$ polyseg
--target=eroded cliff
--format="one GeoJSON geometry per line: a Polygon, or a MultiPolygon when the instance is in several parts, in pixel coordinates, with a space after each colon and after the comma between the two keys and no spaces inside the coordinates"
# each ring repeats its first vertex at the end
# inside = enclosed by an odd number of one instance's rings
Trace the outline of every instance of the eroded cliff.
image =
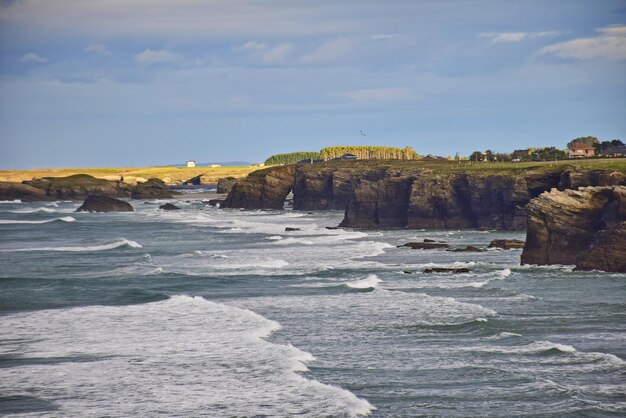
{"type": "Polygon", "coordinates": [[[251,174],[248,178],[238,180],[222,207],[254,209],[282,209],[288,192],[293,191],[295,210],[322,210],[333,209],[346,210],[341,226],[359,228],[389,228],[398,227],[421,228],[486,228],[506,230],[520,230],[526,227],[525,207],[531,199],[552,188],[565,189],[570,187],[626,184],[626,163],[623,170],[590,170],[566,164],[557,166],[541,165],[529,168],[501,169],[497,167],[458,167],[451,164],[431,165],[413,161],[332,161],[316,164],[304,164],[269,168],[251,174]]]}
{"type": "Polygon", "coordinates": [[[553,264],[576,265],[576,269],[626,272],[626,187],[620,186],[611,187],[586,187],[575,190],[559,191],[555,189],[534,199],[527,205],[528,219],[527,239],[521,258],[522,264],[535,264],[542,265],[553,264]]]}

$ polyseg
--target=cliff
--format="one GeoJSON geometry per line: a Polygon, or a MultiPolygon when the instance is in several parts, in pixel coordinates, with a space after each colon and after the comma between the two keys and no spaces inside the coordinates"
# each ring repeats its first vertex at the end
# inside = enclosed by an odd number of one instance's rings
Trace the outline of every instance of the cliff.
{"type": "Polygon", "coordinates": [[[578,270],[599,270],[619,272],[626,272],[626,186],[615,187],[587,187],[576,190],[552,191],[543,194],[529,203],[526,208],[528,215],[527,239],[521,258],[522,264],[536,264],[540,265],[555,264],[575,265],[578,270]]]}
{"type": "Polygon", "coordinates": [[[597,186],[626,184],[626,163],[619,169],[590,169],[568,164],[557,165],[515,166],[510,165],[505,168],[475,166],[463,168],[448,162],[427,164],[417,161],[330,161],[322,163],[274,167],[252,173],[248,178],[238,180],[222,207],[254,209],[282,209],[285,198],[292,190],[295,210],[346,210],[341,226],[359,228],[389,228],[398,227],[421,228],[486,228],[506,230],[520,230],[526,227],[525,205],[534,197],[553,188],[564,189],[582,186],[597,186]]]}

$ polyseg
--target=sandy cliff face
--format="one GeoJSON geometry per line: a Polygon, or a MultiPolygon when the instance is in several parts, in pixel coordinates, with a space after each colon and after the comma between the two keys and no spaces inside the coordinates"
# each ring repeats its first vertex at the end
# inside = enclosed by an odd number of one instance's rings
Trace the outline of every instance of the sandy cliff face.
{"type": "Polygon", "coordinates": [[[587,187],[576,190],[559,191],[555,189],[536,198],[527,205],[528,223],[526,244],[521,258],[522,264],[536,264],[540,265],[553,264],[576,265],[577,269],[588,270],[595,269],[609,271],[626,272],[626,187],[619,186],[609,187],[587,187]]]}
{"type": "Polygon", "coordinates": [[[239,180],[221,207],[256,209],[281,209],[290,190],[294,192],[294,210],[324,210],[333,209],[346,210],[341,226],[360,228],[385,228],[398,227],[421,228],[486,228],[506,230],[522,230],[526,225],[525,207],[530,200],[543,192],[556,187],[562,189],[582,185],[606,185],[625,184],[624,173],[600,170],[580,172],[567,166],[548,170],[501,172],[451,170],[447,171],[428,169],[415,163],[396,163],[353,161],[275,167],[253,173],[248,178],[239,180]]]}

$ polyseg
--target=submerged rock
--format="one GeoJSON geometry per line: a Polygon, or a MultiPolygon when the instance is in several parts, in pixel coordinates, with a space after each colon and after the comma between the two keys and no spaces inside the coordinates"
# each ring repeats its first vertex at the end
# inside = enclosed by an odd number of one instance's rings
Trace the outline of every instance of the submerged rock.
{"type": "Polygon", "coordinates": [[[176,210],[181,210],[181,208],[177,206],[170,203],[166,203],[166,204],[159,206],[159,209],[164,210],[169,210],[167,211],[176,210]]]}
{"type": "Polygon", "coordinates": [[[107,196],[101,196],[98,195],[94,196],[88,196],[80,207],[75,212],[129,212],[134,210],[132,206],[127,202],[107,196]]]}
{"type": "Polygon", "coordinates": [[[524,248],[525,241],[514,239],[495,239],[497,240],[492,240],[490,244],[489,243],[489,248],[512,249],[520,249],[524,248]]]}
{"type": "Polygon", "coordinates": [[[301,231],[301,228],[291,227],[286,227],[285,230],[287,232],[301,231]]]}
{"type": "Polygon", "coordinates": [[[424,270],[424,273],[451,273],[455,274],[468,273],[470,272],[470,269],[466,268],[430,268],[424,270]]]}
{"type": "Polygon", "coordinates": [[[611,187],[588,187],[563,191],[552,190],[531,201],[527,208],[528,212],[528,225],[526,243],[521,259],[522,264],[536,264],[540,265],[555,264],[575,265],[578,270],[599,270],[617,272],[626,272],[626,187],[620,186],[611,187]]]}
{"type": "Polygon", "coordinates": [[[460,248],[449,249],[446,251],[453,252],[483,252],[487,251],[486,249],[468,245],[468,246],[460,248]]]}

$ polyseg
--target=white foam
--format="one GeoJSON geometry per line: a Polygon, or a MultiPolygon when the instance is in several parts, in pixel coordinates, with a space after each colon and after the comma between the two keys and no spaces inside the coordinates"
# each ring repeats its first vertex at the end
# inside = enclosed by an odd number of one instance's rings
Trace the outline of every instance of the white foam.
{"type": "Polygon", "coordinates": [[[117,307],[99,306],[33,312],[4,316],[0,326],[1,335],[11,335],[15,342],[3,345],[3,350],[18,351],[23,358],[66,358],[63,362],[38,363],[0,369],[0,393],[45,393],[45,397],[59,407],[55,415],[82,416],[86,413],[97,416],[200,416],[210,411],[217,416],[353,416],[369,414],[374,408],[365,400],[344,389],[309,379],[299,374],[308,371],[306,364],[314,360],[312,355],[289,344],[270,343],[265,339],[281,325],[249,310],[208,301],[200,297],[175,296],[168,300],[146,304],[117,307]],[[84,361],[71,361],[77,356],[84,361]]]}
{"type": "Polygon", "coordinates": [[[366,278],[358,280],[345,283],[346,286],[351,288],[360,289],[377,288],[378,284],[382,282],[375,274],[369,274],[366,278]]]}
{"type": "Polygon", "coordinates": [[[521,335],[516,333],[508,332],[502,332],[496,335],[485,337],[485,340],[499,340],[509,338],[517,337],[521,337],[521,335]]]}
{"type": "Polygon", "coordinates": [[[60,221],[63,222],[73,222],[77,220],[69,215],[65,217],[61,217],[52,219],[44,220],[0,220],[0,224],[43,224],[60,221]]]}
{"type": "Polygon", "coordinates": [[[27,209],[8,211],[2,211],[5,213],[13,213],[17,214],[30,213],[59,213],[60,211],[55,209],[51,209],[46,207],[41,207],[39,208],[27,209]]]}
{"type": "Polygon", "coordinates": [[[25,248],[6,250],[1,250],[5,252],[19,252],[42,251],[76,252],[91,252],[104,251],[126,246],[133,248],[142,248],[142,245],[134,241],[123,238],[120,240],[112,243],[92,246],[64,247],[41,247],[25,248]]]}
{"type": "Polygon", "coordinates": [[[272,236],[265,238],[268,240],[275,240],[273,241],[281,240],[284,238],[281,236],[275,235],[277,236],[272,236]]]}
{"type": "Polygon", "coordinates": [[[503,269],[503,270],[496,272],[499,278],[502,279],[503,279],[510,276],[512,273],[511,269],[507,268],[503,269]]]}
{"type": "Polygon", "coordinates": [[[13,200],[0,200],[0,204],[14,204],[23,203],[20,199],[17,199],[13,200]]]}

